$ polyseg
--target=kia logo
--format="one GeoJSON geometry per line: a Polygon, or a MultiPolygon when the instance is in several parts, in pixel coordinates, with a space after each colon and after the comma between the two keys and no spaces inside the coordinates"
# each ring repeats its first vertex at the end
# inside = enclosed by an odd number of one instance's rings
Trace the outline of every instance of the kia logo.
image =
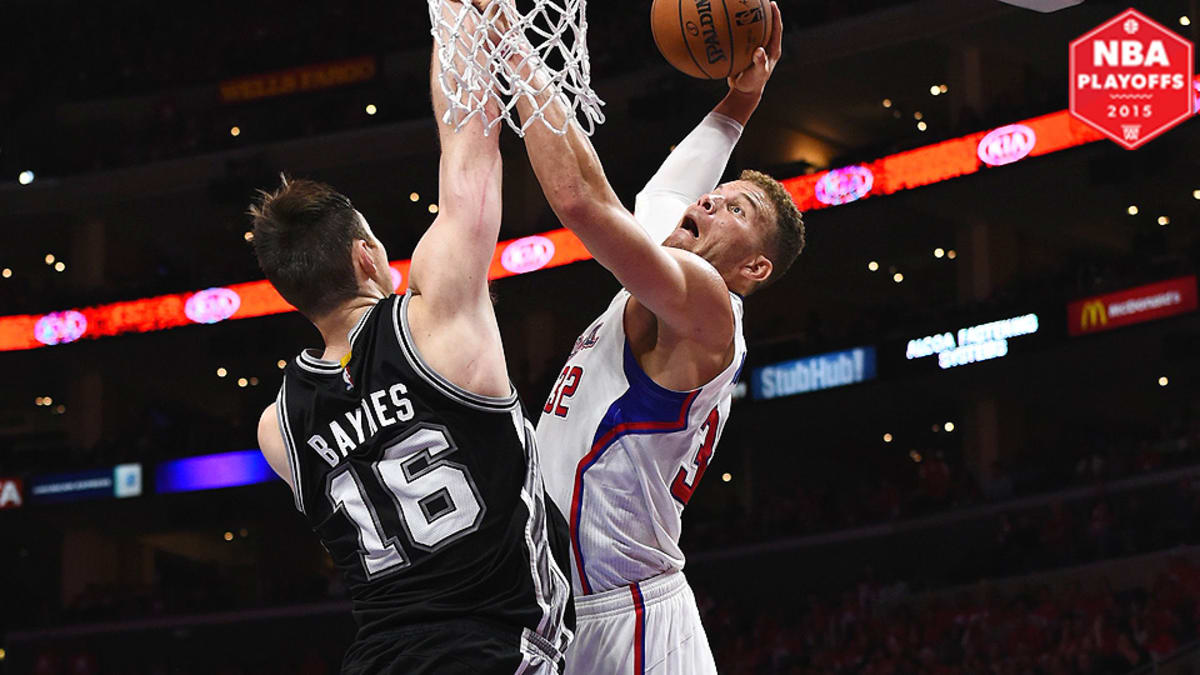
{"type": "Polygon", "coordinates": [[[515,240],[506,246],[501,256],[501,265],[507,270],[515,274],[522,274],[538,270],[550,262],[555,253],[554,243],[546,237],[535,235],[515,240]]]}
{"type": "Polygon", "coordinates": [[[995,129],[986,135],[978,145],[977,154],[980,160],[990,166],[999,166],[1013,163],[1022,159],[1028,155],[1036,145],[1036,134],[1031,128],[1020,124],[1013,124],[995,129]]]}
{"type": "Polygon", "coordinates": [[[43,344],[48,345],[64,344],[76,341],[86,332],[88,323],[84,315],[77,311],[71,310],[67,311],[50,313],[42,317],[36,322],[34,330],[36,339],[43,344]]]}
{"type": "Polygon", "coordinates": [[[216,287],[197,292],[186,301],[185,308],[185,314],[192,321],[197,323],[210,324],[225,320],[234,314],[240,306],[240,295],[228,288],[216,287]]]}
{"type": "Polygon", "coordinates": [[[828,171],[817,183],[815,189],[815,197],[821,203],[832,206],[853,202],[867,195],[872,189],[874,182],[873,173],[867,168],[863,166],[851,166],[828,171]]]}

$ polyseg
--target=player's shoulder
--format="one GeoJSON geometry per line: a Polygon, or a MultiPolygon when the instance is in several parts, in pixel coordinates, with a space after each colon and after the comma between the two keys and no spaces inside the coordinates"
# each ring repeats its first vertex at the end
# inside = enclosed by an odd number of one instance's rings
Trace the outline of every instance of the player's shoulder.
{"type": "Polygon", "coordinates": [[[278,407],[276,402],[273,402],[265,407],[260,416],[257,428],[257,434],[260,445],[265,449],[267,445],[273,446],[277,444],[281,447],[283,443],[278,420],[278,407]]]}
{"type": "Polygon", "coordinates": [[[735,308],[732,301],[737,297],[731,294],[723,278],[714,266],[702,257],[691,252],[671,247],[664,247],[668,255],[677,261],[684,276],[687,290],[687,309],[688,325],[671,327],[695,341],[712,344],[715,348],[724,349],[732,339],[736,324],[735,308]]]}

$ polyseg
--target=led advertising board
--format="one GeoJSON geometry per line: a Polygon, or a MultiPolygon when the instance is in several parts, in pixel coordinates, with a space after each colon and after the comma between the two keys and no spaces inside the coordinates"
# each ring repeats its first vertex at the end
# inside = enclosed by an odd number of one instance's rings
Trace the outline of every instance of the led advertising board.
{"type": "Polygon", "coordinates": [[[908,340],[905,358],[911,361],[937,355],[939,367],[945,369],[1003,357],[1009,353],[1009,339],[1037,333],[1039,329],[1039,317],[1033,313],[946,332],[908,340]]]}
{"type": "Polygon", "coordinates": [[[1068,333],[1075,336],[1099,332],[1194,311],[1197,307],[1197,285],[1195,275],[1141,286],[1109,294],[1083,299],[1070,303],[1067,308],[1068,333]]]}
{"type": "Polygon", "coordinates": [[[191,457],[158,464],[155,473],[155,490],[161,494],[207,490],[248,485],[266,482],[277,477],[258,449],[191,457]]]}
{"type": "Polygon", "coordinates": [[[787,361],[756,368],[752,375],[752,385],[753,399],[766,400],[848,385],[876,378],[876,347],[858,347],[850,349],[787,361]]]}
{"type": "Polygon", "coordinates": [[[34,476],[29,479],[26,491],[30,503],[57,503],[109,498],[126,498],[140,496],[142,492],[142,467],[140,463],[118,465],[111,468],[77,472],[34,476]]]}
{"type": "Polygon", "coordinates": [[[20,508],[24,502],[22,482],[20,479],[11,477],[0,477],[0,509],[20,508]]]}

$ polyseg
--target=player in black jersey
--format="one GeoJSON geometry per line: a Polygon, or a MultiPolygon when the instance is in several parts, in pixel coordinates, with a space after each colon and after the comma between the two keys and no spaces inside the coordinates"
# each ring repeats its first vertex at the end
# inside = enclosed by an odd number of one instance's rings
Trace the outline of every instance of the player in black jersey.
{"type": "Polygon", "coordinates": [[[574,622],[567,568],[565,520],[545,495],[531,426],[508,379],[499,331],[487,287],[487,271],[499,232],[501,211],[501,163],[496,132],[485,138],[478,119],[457,134],[442,121],[446,103],[437,84],[431,86],[441,145],[439,214],[413,253],[408,294],[395,297],[385,249],[347,198],[325,185],[305,180],[288,181],[253,206],[255,250],[264,271],[277,290],[317,326],[325,348],[305,350],[287,365],[277,401],[263,412],[258,436],[266,460],[293,489],[296,506],[307,518],[347,581],[359,631],[345,658],[342,673],[559,673],[574,622]]]}

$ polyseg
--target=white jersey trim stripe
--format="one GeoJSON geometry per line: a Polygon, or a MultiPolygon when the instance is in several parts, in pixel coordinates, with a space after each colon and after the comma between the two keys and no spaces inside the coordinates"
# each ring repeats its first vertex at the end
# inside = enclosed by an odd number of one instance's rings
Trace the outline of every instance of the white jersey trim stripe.
{"type": "Polygon", "coordinates": [[[286,374],[276,399],[277,415],[277,420],[284,443],[291,477],[295,506],[301,513],[305,512],[303,497],[303,488],[299,465],[299,459],[290,426],[287,408],[286,389],[286,374]]]}
{"type": "Polygon", "coordinates": [[[398,302],[393,305],[393,324],[403,354],[411,367],[425,381],[451,400],[481,411],[507,413],[519,405],[517,393],[514,387],[507,397],[493,397],[477,394],[466,390],[444,378],[425,362],[416,348],[407,319],[407,305],[413,294],[405,293],[402,302],[398,302]]]}

